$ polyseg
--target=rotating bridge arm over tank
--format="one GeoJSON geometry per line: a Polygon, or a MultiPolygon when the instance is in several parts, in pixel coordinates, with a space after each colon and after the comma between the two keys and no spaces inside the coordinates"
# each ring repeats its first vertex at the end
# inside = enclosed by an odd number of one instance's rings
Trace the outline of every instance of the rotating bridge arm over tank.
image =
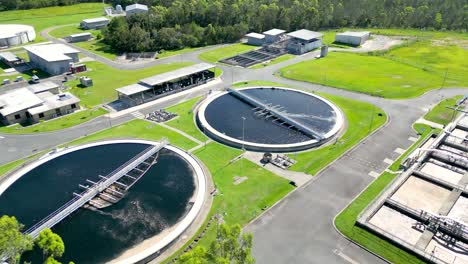
{"type": "Polygon", "coordinates": [[[323,140],[324,138],[322,134],[317,132],[305,125],[300,122],[289,117],[276,108],[269,106],[242,92],[231,88],[226,89],[234,96],[255,107],[264,111],[290,125],[295,127],[296,129],[305,134],[319,140],[323,140]]]}

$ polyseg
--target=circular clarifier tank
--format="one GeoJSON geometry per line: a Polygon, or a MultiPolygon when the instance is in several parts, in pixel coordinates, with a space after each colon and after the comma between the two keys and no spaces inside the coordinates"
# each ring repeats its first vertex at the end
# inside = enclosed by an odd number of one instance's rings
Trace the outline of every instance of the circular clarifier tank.
{"type": "Polygon", "coordinates": [[[230,90],[213,95],[207,98],[200,107],[197,114],[197,123],[203,132],[215,140],[233,147],[242,148],[253,151],[290,152],[304,150],[321,145],[337,135],[344,125],[344,118],[339,108],[329,101],[317,95],[298,90],[281,87],[248,87],[243,89],[230,90]]]}
{"type": "MultiPolygon", "coordinates": [[[[199,214],[204,202],[205,192],[205,176],[199,163],[185,152],[175,147],[168,145],[159,152],[157,161],[136,184],[132,186],[121,200],[111,206],[101,209],[87,209],[81,208],[53,227],[53,231],[57,233],[63,238],[66,248],[64,256],[59,260],[65,263],[72,261],[79,263],[134,263],[150,259],[168,246],[188,228],[199,214]]],[[[106,175],[114,170],[156,142],[137,140],[115,140],[89,144],[51,153],[22,168],[10,176],[0,184],[0,215],[13,215],[27,228],[32,226],[73,198],[75,193],[81,193],[79,185],[88,185],[87,179],[94,182],[100,181],[99,175],[106,175]]],[[[25,254],[23,260],[39,263],[43,261],[41,252],[36,250],[25,254]]]]}

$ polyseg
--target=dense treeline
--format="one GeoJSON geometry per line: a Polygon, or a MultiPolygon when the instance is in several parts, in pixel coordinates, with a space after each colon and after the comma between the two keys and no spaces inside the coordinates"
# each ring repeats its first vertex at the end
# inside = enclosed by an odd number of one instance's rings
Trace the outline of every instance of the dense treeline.
{"type": "MultiPolygon", "coordinates": [[[[468,29],[468,5],[466,0],[315,0],[158,0],[143,0],[139,2],[152,6],[150,14],[131,17],[127,19],[121,18],[114,19],[109,28],[104,31],[105,41],[118,50],[125,51],[143,51],[165,49],[173,49],[236,41],[248,31],[261,32],[275,27],[290,30],[305,28],[315,30],[323,28],[352,27],[386,27],[464,30],[468,29]]],[[[111,0],[113,5],[118,3],[124,6],[133,2],[133,0],[111,0]]]]}

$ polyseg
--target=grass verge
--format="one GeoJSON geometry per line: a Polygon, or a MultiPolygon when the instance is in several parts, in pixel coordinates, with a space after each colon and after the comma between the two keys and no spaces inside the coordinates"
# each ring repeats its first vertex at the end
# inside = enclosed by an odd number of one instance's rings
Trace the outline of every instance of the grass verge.
{"type": "Polygon", "coordinates": [[[197,127],[194,122],[194,113],[192,110],[196,102],[200,101],[200,97],[197,97],[182,103],[167,108],[168,111],[176,113],[180,116],[177,118],[166,123],[166,124],[170,126],[178,129],[184,132],[201,141],[205,141],[209,138],[202,133],[201,133],[197,127]]]}
{"type": "Polygon", "coordinates": [[[456,118],[457,114],[454,115],[454,110],[453,110],[447,107],[455,107],[458,101],[464,97],[460,95],[451,98],[445,99],[438,104],[427,113],[424,117],[426,120],[441,124],[446,125],[452,121],[452,118],[456,118]]]}
{"type": "Polygon", "coordinates": [[[266,67],[272,65],[277,64],[281,62],[286,61],[290,59],[294,58],[297,56],[290,54],[286,54],[271,60],[267,63],[263,63],[257,64],[249,68],[254,69],[258,69],[266,67]]]}
{"type": "Polygon", "coordinates": [[[237,43],[235,44],[234,44],[218,48],[201,53],[199,56],[200,59],[208,62],[215,63],[220,60],[229,57],[255,49],[257,47],[241,43],[237,43]]]}
{"type": "Polygon", "coordinates": [[[98,107],[97,109],[90,109],[67,115],[54,119],[47,121],[41,122],[37,124],[25,126],[18,124],[10,126],[0,126],[0,132],[3,133],[22,134],[47,132],[59,130],[72,127],[83,123],[91,120],[107,113],[107,111],[98,107]]]}
{"type": "MultiPolygon", "coordinates": [[[[371,251],[383,257],[387,260],[393,263],[426,263],[414,255],[406,251],[364,229],[355,225],[358,216],[380,193],[397,175],[387,172],[385,172],[369,185],[364,192],[363,192],[335,218],[335,224],[339,231],[350,239],[371,251]]],[[[429,126],[421,124],[416,124],[412,127],[421,135],[418,141],[411,147],[397,160],[391,165],[390,169],[398,168],[405,157],[418,146],[418,144],[434,131],[429,126]]]]}

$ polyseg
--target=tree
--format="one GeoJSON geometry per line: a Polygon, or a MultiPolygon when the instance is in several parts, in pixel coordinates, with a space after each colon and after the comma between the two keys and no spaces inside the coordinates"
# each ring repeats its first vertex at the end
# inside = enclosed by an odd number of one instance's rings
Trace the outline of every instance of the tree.
{"type": "Polygon", "coordinates": [[[5,215],[0,218],[0,248],[1,256],[6,257],[9,263],[13,264],[19,262],[20,257],[23,252],[27,251],[32,249],[33,245],[33,240],[29,235],[25,235],[20,233],[24,226],[17,221],[15,217],[5,215]]]}
{"type": "Polygon", "coordinates": [[[226,224],[222,224],[217,227],[217,231],[216,240],[211,243],[208,250],[199,246],[193,250],[181,256],[178,261],[178,264],[200,264],[205,263],[228,264],[253,264],[255,261],[251,254],[253,236],[249,233],[242,234],[242,230],[240,225],[229,226],[226,224]]]}
{"type": "MultiPolygon", "coordinates": [[[[65,251],[65,247],[62,238],[58,235],[54,233],[48,228],[40,232],[39,236],[35,241],[36,245],[43,251],[43,255],[46,257],[52,257],[52,258],[61,257],[65,251]]],[[[46,263],[48,262],[47,258],[46,263]]],[[[54,260],[49,260],[52,261],[54,260]]],[[[50,262],[53,263],[55,262],[50,262]]]]}

